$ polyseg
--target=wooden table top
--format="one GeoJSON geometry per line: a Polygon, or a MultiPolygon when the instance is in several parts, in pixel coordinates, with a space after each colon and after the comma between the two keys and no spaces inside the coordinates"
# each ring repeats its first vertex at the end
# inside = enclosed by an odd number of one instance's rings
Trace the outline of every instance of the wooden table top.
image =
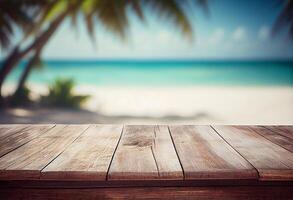
{"type": "Polygon", "coordinates": [[[184,181],[193,180],[197,181],[230,180],[255,180],[263,182],[282,181],[293,181],[293,126],[206,126],[184,125],[96,125],[0,125],[0,180],[53,180],[57,181],[72,180],[86,180],[110,182],[115,181],[128,181],[139,180],[144,181],[171,180],[184,181]]]}

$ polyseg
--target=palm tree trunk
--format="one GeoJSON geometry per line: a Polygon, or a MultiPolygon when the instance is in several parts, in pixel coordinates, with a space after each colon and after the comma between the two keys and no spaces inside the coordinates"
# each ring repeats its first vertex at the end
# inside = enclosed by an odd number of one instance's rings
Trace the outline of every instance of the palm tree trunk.
{"type": "Polygon", "coordinates": [[[76,8],[76,7],[80,5],[81,2],[76,2],[78,3],[74,4],[67,9],[67,11],[62,14],[58,17],[52,22],[47,30],[43,32],[41,36],[39,37],[41,38],[38,43],[34,46],[35,50],[34,56],[31,58],[25,67],[25,68],[22,74],[19,83],[18,81],[18,86],[13,96],[16,96],[17,98],[17,94],[24,88],[25,84],[26,81],[29,75],[32,70],[34,65],[37,60],[41,55],[41,53],[45,45],[49,40],[55,32],[59,26],[63,21],[67,15],[71,12],[71,10],[76,8]]]}
{"type": "Polygon", "coordinates": [[[26,80],[27,80],[29,75],[33,68],[35,63],[36,63],[38,58],[39,58],[40,52],[37,52],[28,62],[22,74],[21,75],[20,79],[18,83],[17,89],[15,91],[13,95],[14,98],[17,98],[20,93],[24,88],[26,80]]]}
{"type": "Polygon", "coordinates": [[[0,71],[0,107],[5,105],[5,103],[4,99],[2,95],[2,87],[5,79],[9,73],[13,68],[14,66],[18,64],[19,60],[25,55],[22,54],[24,53],[19,51],[19,47],[18,46],[14,48],[10,54],[3,63],[3,64],[0,71]]]}
{"type": "Polygon", "coordinates": [[[34,65],[37,60],[41,55],[41,53],[45,45],[53,35],[57,29],[59,25],[60,25],[64,18],[60,18],[52,23],[52,24],[47,30],[43,32],[42,37],[43,38],[36,47],[34,54],[28,62],[24,69],[23,73],[22,73],[16,90],[13,96],[17,97],[17,94],[24,88],[25,84],[26,81],[29,75],[32,70],[34,65]]]}
{"type": "Polygon", "coordinates": [[[59,26],[65,18],[68,13],[69,12],[65,12],[59,16],[50,24],[49,28],[45,31],[31,43],[28,47],[21,51],[20,51],[18,46],[14,49],[3,63],[2,67],[0,71],[0,106],[4,104],[4,101],[2,93],[2,89],[4,81],[7,76],[18,63],[29,53],[34,50],[42,49],[59,26]]]}

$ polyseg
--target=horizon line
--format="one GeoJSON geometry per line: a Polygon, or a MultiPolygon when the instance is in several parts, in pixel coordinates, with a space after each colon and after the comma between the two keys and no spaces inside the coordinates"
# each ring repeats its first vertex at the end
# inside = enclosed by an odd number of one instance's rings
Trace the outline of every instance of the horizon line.
{"type": "MultiPolygon", "coordinates": [[[[243,62],[250,62],[254,61],[259,62],[281,62],[279,61],[288,62],[293,62],[293,58],[211,58],[213,59],[205,58],[43,58],[45,59],[41,59],[46,62],[56,61],[65,62],[67,61],[74,62],[74,61],[79,62],[124,62],[122,61],[129,62],[150,62],[154,61],[169,62],[224,62],[222,61],[231,62],[236,62],[234,61],[243,62]]],[[[0,62],[2,62],[6,59],[0,58],[0,62]]],[[[29,59],[25,59],[20,62],[25,62],[29,59]]]]}

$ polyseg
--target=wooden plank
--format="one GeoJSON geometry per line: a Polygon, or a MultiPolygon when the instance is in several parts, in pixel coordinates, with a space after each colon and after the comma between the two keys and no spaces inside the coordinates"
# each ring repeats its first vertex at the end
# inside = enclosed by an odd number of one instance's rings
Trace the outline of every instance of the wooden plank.
{"type": "Polygon", "coordinates": [[[131,126],[129,125],[124,127],[121,139],[114,156],[108,174],[108,180],[115,180],[148,179],[155,179],[159,177],[158,171],[154,157],[152,147],[153,143],[154,131],[154,126],[131,126]]]}
{"type": "Polygon", "coordinates": [[[265,128],[269,129],[275,132],[288,138],[293,139],[293,126],[265,126],[265,128]]]}
{"type": "Polygon", "coordinates": [[[250,127],[256,131],[256,132],[272,142],[288,150],[289,151],[293,152],[293,139],[287,137],[283,135],[278,133],[278,131],[272,131],[272,130],[265,127],[259,126],[252,126],[250,127]]]}
{"type": "Polygon", "coordinates": [[[19,147],[24,144],[32,140],[50,129],[55,125],[44,125],[38,126],[40,125],[36,126],[32,126],[26,127],[27,128],[21,127],[14,128],[8,132],[10,132],[10,135],[8,135],[0,141],[0,157],[19,147]]]}
{"type": "Polygon", "coordinates": [[[36,179],[40,178],[40,171],[47,165],[57,156],[66,149],[66,147],[70,144],[88,128],[88,125],[71,125],[67,126],[60,130],[58,124],[55,127],[49,130],[46,134],[51,135],[51,134],[55,135],[56,137],[39,137],[29,142],[24,145],[0,158],[0,179],[36,179]],[[69,132],[71,134],[66,137],[62,137],[63,133],[66,133],[69,132]],[[52,132],[58,132],[58,134],[54,134],[52,132]],[[60,137],[56,136],[60,135],[60,137]]]}
{"type": "Polygon", "coordinates": [[[184,171],[185,179],[201,180],[204,179],[255,179],[258,177],[255,169],[230,146],[209,126],[195,126],[189,125],[183,126],[170,126],[171,135],[173,139],[175,146],[184,171]]]}
{"type": "Polygon", "coordinates": [[[115,154],[108,175],[108,180],[122,180],[167,179],[182,179],[182,172],[168,131],[166,126],[156,127],[156,132],[154,126],[125,126],[122,137],[115,154]]]}
{"type": "Polygon", "coordinates": [[[191,199],[202,200],[217,200],[221,199],[228,200],[267,199],[272,199],[285,200],[292,199],[292,194],[293,186],[264,186],[260,187],[252,186],[215,187],[211,186],[209,187],[138,187],[106,188],[73,188],[53,189],[55,188],[47,189],[40,189],[36,188],[28,189],[15,188],[11,189],[0,189],[0,199],[39,199],[56,199],[60,200],[88,199],[159,199],[178,200],[176,199],[185,200],[191,199]]]}
{"type": "Polygon", "coordinates": [[[152,148],[153,152],[157,165],[160,179],[169,179],[182,180],[183,178],[183,171],[182,169],[177,155],[169,132],[168,126],[160,125],[159,126],[155,126],[154,135],[154,142],[152,148]]]}
{"type": "Polygon", "coordinates": [[[218,133],[244,157],[259,171],[260,180],[293,180],[293,153],[273,143],[257,133],[254,129],[249,126],[214,126],[218,133]]]}
{"type": "Polygon", "coordinates": [[[107,172],[112,158],[122,132],[123,125],[93,125],[85,131],[83,135],[76,140],[60,155],[41,172],[41,179],[70,180],[106,180],[107,172]]]}

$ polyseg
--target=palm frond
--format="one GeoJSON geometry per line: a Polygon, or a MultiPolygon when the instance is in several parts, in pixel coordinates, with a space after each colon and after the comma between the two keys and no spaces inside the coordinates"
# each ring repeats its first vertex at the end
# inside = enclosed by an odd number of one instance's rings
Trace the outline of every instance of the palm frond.
{"type": "Polygon", "coordinates": [[[186,3],[190,3],[191,2],[185,0],[181,1],[171,0],[141,0],[142,4],[150,8],[150,11],[158,16],[159,20],[166,20],[171,22],[172,23],[181,30],[182,33],[190,39],[192,39],[193,35],[193,28],[188,17],[185,8],[184,10],[184,6],[186,3]]]}
{"type": "Polygon", "coordinates": [[[33,29],[29,32],[27,33],[28,35],[32,34],[36,34],[39,31],[41,31],[43,26],[49,23],[59,16],[60,15],[65,12],[68,6],[68,3],[71,1],[63,0],[50,0],[52,1],[48,1],[47,4],[44,4],[41,9],[40,12],[40,14],[34,25],[33,29]]]}
{"type": "Polygon", "coordinates": [[[129,17],[128,12],[130,11],[142,21],[144,22],[146,9],[151,14],[155,14],[160,21],[169,21],[181,30],[184,35],[191,39],[193,38],[193,29],[188,14],[193,6],[197,5],[207,8],[206,0],[118,0],[49,0],[21,0],[2,0],[0,3],[0,45],[6,47],[10,42],[10,38],[13,33],[13,25],[28,27],[28,24],[34,24],[26,32],[27,37],[38,34],[42,32],[42,28],[62,14],[66,13],[67,17],[71,18],[74,27],[78,26],[76,23],[79,12],[83,15],[88,33],[91,39],[94,39],[94,28],[97,23],[98,22],[108,30],[123,39],[127,39],[127,33],[129,26],[129,17]],[[29,15],[27,12],[34,6],[38,6],[39,9],[36,15],[29,15]],[[23,5],[19,5],[20,1],[23,5]]]}
{"type": "Polygon", "coordinates": [[[143,22],[145,18],[144,14],[147,9],[151,14],[156,14],[160,21],[169,21],[179,28],[184,35],[191,39],[193,38],[193,28],[187,13],[192,12],[194,7],[199,5],[203,8],[208,12],[206,0],[138,0],[118,0],[120,1],[112,0],[85,0],[83,7],[87,29],[91,38],[93,38],[94,32],[94,22],[98,21],[108,30],[119,36],[120,38],[125,39],[127,35],[127,31],[129,27],[128,11],[132,12],[143,22]]]}
{"type": "Polygon", "coordinates": [[[141,2],[136,0],[132,0],[134,1],[129,1],[130,5],[130,6],[132,10],[138,17],[141,21],[144,21],[144,14],[141,4],[141,2]]]}
{"type": "Polygon", "coordinates": [[[102,0],[98,1],[95,8],[96,10],[96,15],[101,24],[107,29],[117,35],[124,39],[126,38],[126,31],[128,28],[129,22],[128,24],[128,19],[126,13],[127,0],[122,0],[118,1],[114,0],[102,0]]]}
{"type": "Polygon", "coordinates": [[[283,8],[281,13],[278,17],[274,25],[273,30],[273,36],[275,35],[282,30],[286,29],[288,30],[288,34],[291,39],[293,39],[293,0],[287,0],[285,1],[281,1],[284,3],[283,8]]]}
{"type": "Polygon", "coordinates": [[[23,1],[15,0],[1,0],[0,3],[0,47],[3,48],[8,48],[11,42],[11,38],[13,35],[16,27],[26,31],[27,30],[31,27],[33,26],[34,16],[36,12],[36,8],[38,7],[46,1],[28,0],[21,0],[23,1]]]}

